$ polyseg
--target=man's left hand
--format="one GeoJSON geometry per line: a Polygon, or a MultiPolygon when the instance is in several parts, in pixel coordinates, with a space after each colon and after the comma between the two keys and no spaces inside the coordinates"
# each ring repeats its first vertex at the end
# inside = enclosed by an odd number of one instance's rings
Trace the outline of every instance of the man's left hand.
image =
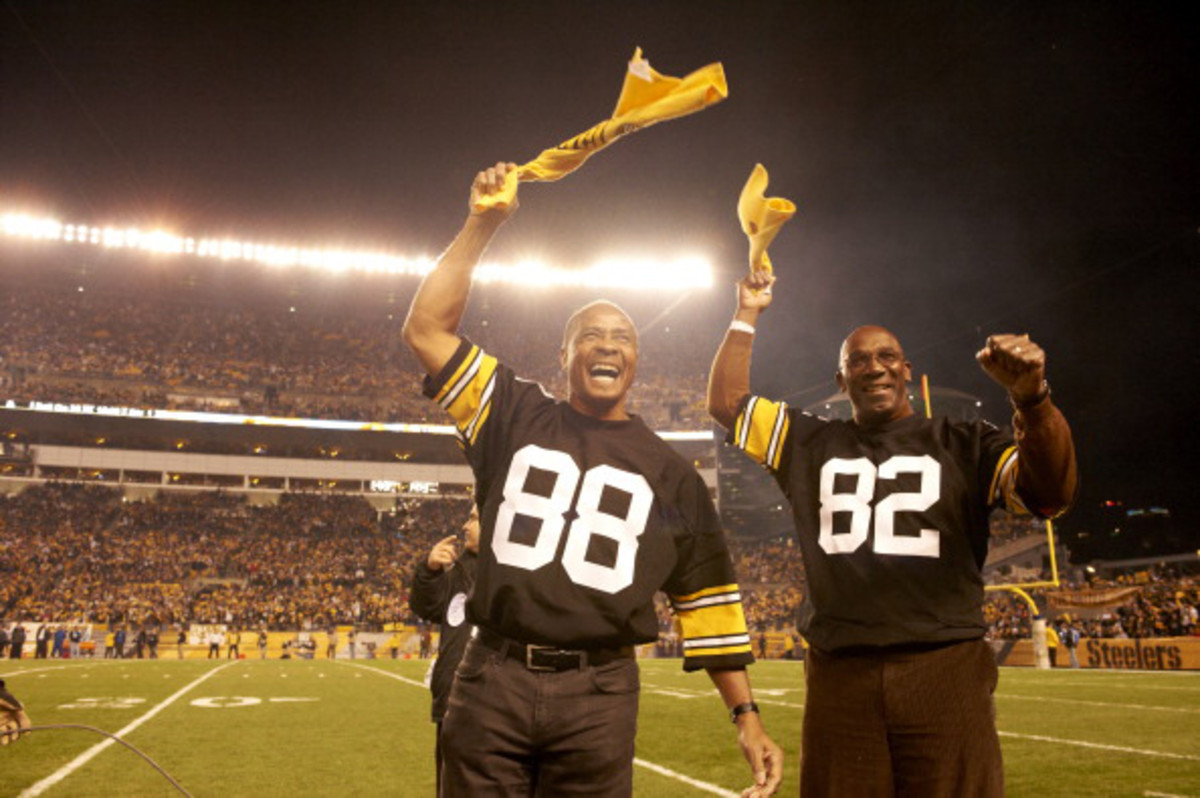
{"type": "Polygon", "coordinates": [[[764,798],[775,794],[782,780],[783,769],[783,753],[779,746],[768,736],[757,713],[747,713],[739,717],[738,726],[738,739],[744,755],[751,767],[755,781],[754,785],[742,791],[742,798],[764,798]]]}
{"type": "Polygon", "coordinates": [[[1044,392],[1046,357],[1041,347],[1029,339],[1028,335],[999,334],[989,336],[985,345],[976,355],[977,360],[988,375],[1006,389],[1013,401],[1019,405],[1034,401],[1044,392]]]}

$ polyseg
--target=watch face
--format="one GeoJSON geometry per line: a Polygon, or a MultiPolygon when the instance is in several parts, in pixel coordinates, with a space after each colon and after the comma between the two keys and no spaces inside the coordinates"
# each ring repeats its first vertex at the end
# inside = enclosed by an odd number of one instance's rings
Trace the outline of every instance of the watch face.
{"type": "Polygon", "coordinates": [[[451,600],[447,609],[446,618],[447,625],[454,627],[461,625],[465,619],[465,606],[467,598],[466,593],[457,593],[451,600]]]}

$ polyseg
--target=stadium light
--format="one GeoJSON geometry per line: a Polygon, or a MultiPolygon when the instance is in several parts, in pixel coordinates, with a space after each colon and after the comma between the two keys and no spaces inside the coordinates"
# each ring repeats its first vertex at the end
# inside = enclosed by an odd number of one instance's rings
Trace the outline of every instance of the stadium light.
{"type": "MultiPolygon", "coordinates": [[[[435,266],[435,260],[426,256],[409,257],[379,252],[326,248],[314,248],[236,240],[182,236],[160,229],[146,231],[131,227],[103,227],[62,222],[56,219],[19,213],[0,214],[0,233],[10,238],[140,252],[160,256],[185,256],[224,261],[239,261],[273,267],[301,267],[337,273],[358,272],[424,277],[435,266]]],[[[636,290],[686,290],[713,286],[712,265],[695,255],[667,259],[647,257],[605,258],[586,268],[568,269],[530,260],[509,264],[491,262],[481,263],[474,273],[476,282],[543,287],[626,288],[636,290]]]]}

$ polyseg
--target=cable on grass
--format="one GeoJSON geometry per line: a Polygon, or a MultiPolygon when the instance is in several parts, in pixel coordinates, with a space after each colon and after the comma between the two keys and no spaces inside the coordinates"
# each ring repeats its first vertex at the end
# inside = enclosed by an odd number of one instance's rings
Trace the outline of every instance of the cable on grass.
{"type": "Polygon", "coordinates": [[[174,787],[183,795],[192,798],[191,794],[182,786],[164,769],[151,758],[135,746],[115,734],[103,730],[89,725],[81,724],[48,724],[46,725],[34,725],[20,730],[20,734],[46,730],[83,730],[93,732],[107,737],[135,752],[147,762],[166,779],[174,787]]]}

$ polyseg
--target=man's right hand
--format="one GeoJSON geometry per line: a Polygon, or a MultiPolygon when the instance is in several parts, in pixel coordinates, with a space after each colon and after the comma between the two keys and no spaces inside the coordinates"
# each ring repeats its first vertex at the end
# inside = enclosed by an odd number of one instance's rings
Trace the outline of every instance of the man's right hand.
{"type": "Polygon", "coordinates": [[[469,202],[471,215],[499,224],[504,222],[518,210],[519,202],[515,192],[510,201],[502,206],[494,206],[480,207],[480,202],[483,198],[495,195],[505,189],[507,184],[511,183],[512,190],[516,192],[517,180],[517,164],[510,162],[499,162],[494,166],[478,172],[472,184],[469,202]]]}
{"type": "Polygon", "coordinates": [[[457,535],[451,535],[444,538],[435,545],[430,552],[427,561],[428,568],[433,571],[441,571],[451,566],[457,560],[457,535]]]}
{"type": "Polygon", "coordinates": [[[476,174],[470,189],[470,213],[451,245],[442,255],[434,269],[425,275],[414,297],[402,329],[403,339],[415,354],[426,374],[436,377],[452,358],[462,343],[458,332],[470,293],[473,272],[487,247],[501,226],[517,210],[516,193],[516,164],[501,162],[476,174]],[[477,207],[480,201],[500,196],[507,179],[512,183],[513,191],[504,207],[477,207]]]}
{"type": "Polygon", "coordinates": [[[750,311],[756,316],[764,311],[771,303],[773,295],[772,288],[776,278],[773,274],[765,270],[752,271],[738,283],[738,311],[750,311]]]}

